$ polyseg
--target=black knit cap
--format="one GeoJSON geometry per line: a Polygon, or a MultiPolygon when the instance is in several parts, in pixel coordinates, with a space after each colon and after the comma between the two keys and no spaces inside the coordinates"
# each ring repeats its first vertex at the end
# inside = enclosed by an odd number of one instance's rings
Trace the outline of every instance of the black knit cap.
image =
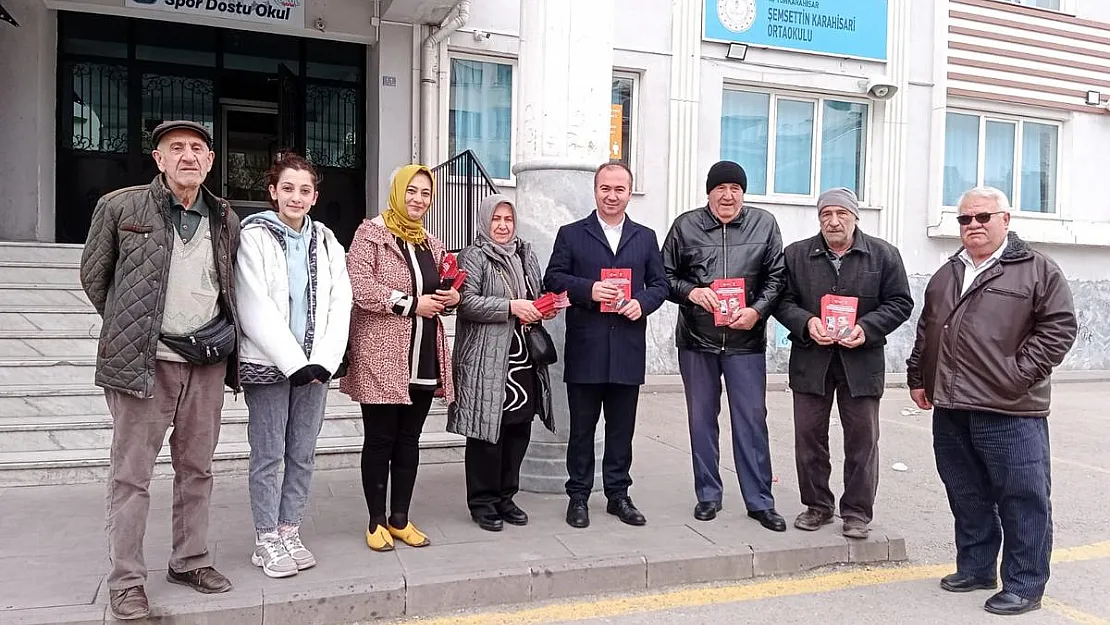
{"type": "Polygon", "coordinates": [[[724,160],[716,163],[710,168],[707,178],[706,185],[706,190],[707,194],[712,191],[715,187],[722,184],[731,183],[738,184],[744,192],[746,192],[747,182],[746,172],[739,164],[731,161],[724,160]]]}

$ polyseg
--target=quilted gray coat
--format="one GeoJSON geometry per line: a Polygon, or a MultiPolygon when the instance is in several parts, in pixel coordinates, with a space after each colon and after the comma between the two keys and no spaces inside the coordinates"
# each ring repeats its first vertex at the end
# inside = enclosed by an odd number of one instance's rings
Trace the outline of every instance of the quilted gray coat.
{"type": "MultiPolygon", "coordinates": [[[[494,443],[499,441],[508,372],[508,361],[514,327],[519,322],[509,312],[510,291],[497,270],[498,266],[507,273],[509,267],[486,245],[478,242],[463,250],[459,256],[459,266],[468,273],[457,309],[457,324],[453,355],[456,400],[450,411],[447,428],[449,432],[494,443]]],[[[550,383],[547,367],[537,367],[541,397],[537,403],[537,416],[548,429],[554,432],[550,383]]],[[[538,259],[528,244],[522,242],[519,252],[524,260],[525,278],[536,296],[541,288],[542,274],[538,259]]],[[[518,293],[517,298],[528,297],[518,293]]]]}
{"type": "MultiPolygon", "coordinates": [[[[174,233],[170,214],[173,198],[159,176],[149,185],[126,188],[107,194],[99,200],[92,217],[88,238],[82,255],[80,277],[84,291],[103,321],[99,342],[95,375],[95,384],[143,398],[154,397],[155,357],[166,297],[166,279],[169,272],[174,233]]],[[[237,325],[231,303],[235,301],[232,277],[238,245],[240,225],[228,203],[201,187],[207,205],[219,281],[221,310],[237,325]]],[[[236,356],[228,362],[226,383],[233,388],[238,389],[236,356]]]]}

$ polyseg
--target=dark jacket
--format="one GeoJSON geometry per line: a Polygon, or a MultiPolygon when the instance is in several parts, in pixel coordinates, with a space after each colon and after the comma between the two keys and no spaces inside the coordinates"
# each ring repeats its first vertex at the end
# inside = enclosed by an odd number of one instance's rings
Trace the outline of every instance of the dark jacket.
{"type": "MultiPolygon", "coordinates": [[[[491,249],[489,244],[480,240],[459,253],[459,264],[468,274],[460,291],[461,299],[457,309],[457,327],[452,356],[456,399],[450,410],[446,431],[494,443],[499,441],[509,368],[509,356],[514,331],[519,322],[510,312],[510,299],[535,299],[541,289],[541,272],[539,262],[530,245],[521,241],[519,251],[530,293],[511,293],[501,272],[508,276],[510,270],[503,259],[491,249]]],[[[535,402],[536,415],[547,428],[554,433],[554,423],[548,366],[536,366],[539,396],[535,402]]]]}
{"type": "Polygon", "coordinates": [[[546,290],[554,292],[567,291],[573,307],[566,311],[566,333],[564,353],[564,381],[568,383],[608,383],[632,385],[644,384],[645,374],[647,317],[661,306],[667,296],[668,289],[656,235],[653,230],[634,222],[626,216],[616,255],[612,251],[594,211],[582,220],[563,226],[558,231],[544,280],[546,290]],[[640,303],[644,315],[635,322],[617,313],[601,313],[599,304],[592,300],[592,286],[599,280],[602,268],[629,268],[632,273],[632,297],[640,303]]]}
{"type": "MultiPolygon", "coordinates": [[[[81,262],[80,277],[85,292],[103,321],[99,343],[95,379],[96,384],[143,398],[154,397],[156,352],[165,304],[166,287],[175,235],[171,215],[173,197],[160,176],[148,185],[122,189],[103,196],[95,208],[81,262]]],[[[233,276],[239,240],[240,225],[228,203],[201,187],[207,205],[220,289],[219,308],[239,329],[234,313],[234,291],[233,276]]],[[[237,358],[234,353],[228,362],[226,383],[238,390],[237,358]]]]}
{"type": "Polygon", "coordinates": [[[683,213],[674,222],[663,245],[664,268],[670,287],[669,298],[680,307],[676,330],[676,345],[680,349],[729,354],[764,353],[766,345],[765,323],[777,304],[785,287],[785,272],[781,234],[774,216],[767,211],[746,205],[730,224],[723,224],[706,206],[683,213]],[[689,294],[694,288],[709,287],[714,280],[722,278],[744,278],[747,304],[759,313],[761,319],[751,330],[745,331],[715,326],[713,315],[688,301],[689,294]]]}
{"type": "Polygon", "coordinates": [[[787,288],[775,316],[789,330],[792,343],[789,366],[789,385],[794,392],[823,396],[832,390],[826,387],[827,371],[835,353],[841,358],[851,397],[881,397],[885,386],[885,338],[908,320],[913,310],[913,300],[903,262],[897,249],[881,239],[867,235],[857,229],[852,246],[841,258],[839,275],[827,254],[827,248],[822,234],[793,243],[786,248],[787,288]],[[821,346],[813,341],[808,330],[809,319],[820,316],[822,297],[827,294],[858,297],[857,323],[864,330],[865,343],[851,350],[838,345],[821,346]]]}
{"type": "Polygon", "coordinates": [[[924,308],[918,324],[915,346],[907,362],[907,381],[910,389],[923,389],[934,406],[956,410],[986,411],[1026,417],[1046,417],[1050,410],[1050,371],[1061,363],[1078,335],[1071,291],[1062,270],[1047,256],[1031,248],[1013,233],[1008,234],[1008,244],[998,262],[979,276],[965,295],[960,296],[965,266],[956,254],[934,274],[925,291],[924,308]]]}

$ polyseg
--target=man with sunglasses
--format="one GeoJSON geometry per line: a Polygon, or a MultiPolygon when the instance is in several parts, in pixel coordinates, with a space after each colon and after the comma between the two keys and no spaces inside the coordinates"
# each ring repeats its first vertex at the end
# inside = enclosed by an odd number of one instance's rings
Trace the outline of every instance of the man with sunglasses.
{"type": "Polygon", "coordinates": [[[933,443],[937,466],[955,519],[956,572],[941,579],[940,586],[951,593],[997,588],[997,557],[1004,540],[1001,571],[1002,590],[985,601],[986,611],[1009,616],[1038,609],[1048,579],[1052,540],[1048,417],[1050,405],[1050,374],[1062,361],[1076,339],[1077,325],[1070,289],[1062,271],[1048,256],[1034,250],[1010,230],[1009,199],[999,189],[980,187],[965,192],[957,206],[963,248],[935,273],[927,287],[915,345],[907,364],[907,379],[913,401],[923,410],[933,409],[933,443]]]}

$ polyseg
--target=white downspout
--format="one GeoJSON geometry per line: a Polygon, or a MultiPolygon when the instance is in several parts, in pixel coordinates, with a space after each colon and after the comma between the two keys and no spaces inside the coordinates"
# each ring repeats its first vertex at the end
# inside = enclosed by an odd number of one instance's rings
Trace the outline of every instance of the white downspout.
{"type": "Polygon", "coordinates": [[[437,89],[439,70],[439,46],[453,33],[468,23],[470,12],[471,0],[459,0],[441,23],[424,41],[421,47],[420,84],[420,159],[423,164],[434,167],[437,163],[429,162],[436,157],[437,151],[437,89]]]}

